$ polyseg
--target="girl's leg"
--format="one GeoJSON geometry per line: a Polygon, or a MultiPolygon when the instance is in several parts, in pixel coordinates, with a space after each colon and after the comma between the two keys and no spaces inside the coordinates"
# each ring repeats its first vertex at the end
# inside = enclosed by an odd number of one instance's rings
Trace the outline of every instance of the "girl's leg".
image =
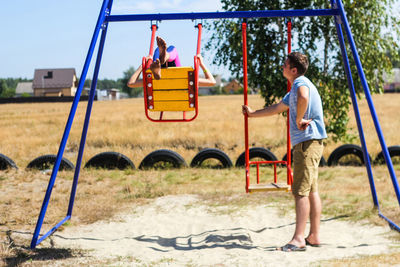
{"type": "Polygon", "coordinates": [[[165,40],[164,40],[160,37],[156,36],[158,37],[156,39],[158,48],[156,49],[153,57],[153,61],[159,58],[162,65],[166,63],[167,62],[169,58],[169,54],[167,52],[167,46],[165,40]]]}
{"type": "Polygon", "coordinates": [[[153,61],[155,61],[159,59],[162,66],[167,62],[174,62],[174,64],[168,64],[177,67],[181,66],[180,60],[179,57],[177,50],[174,46],[170,46],[167,48],[166,42],[161,37],[157,37],[157,46],[159,46],[155,49],[153,57],[153,61]]]}

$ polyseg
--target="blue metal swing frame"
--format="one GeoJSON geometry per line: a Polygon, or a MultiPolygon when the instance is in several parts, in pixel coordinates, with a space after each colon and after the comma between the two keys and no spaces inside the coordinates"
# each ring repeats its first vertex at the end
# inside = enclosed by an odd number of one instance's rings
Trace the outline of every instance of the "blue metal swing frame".
{"type": "Polygon", "coordinates": [[[104,0],[99,15],[88,51],[78,86],[59,148],[57,156],[48,185],[30,246],[33,249],[45,239],[53,233],[63,224],[71,218],[77,186],[92,108],[102,56],[105,41],[109,22],[144,21],[179,20],[212,19],[218,19],[241,18],[245,19],[254,18],[279,17],[333,16],[334,17],[345,69],[358,128],[359,135],[364,155],[365,164],[367,171],[374,205],[379,210],[379,216],[386,220],[393,229],[400,231],[400,227],[381,213],[373,177],[372,170],[365,139],[352,76],[351,74],[349,60],[346,49],[342,27],[343,27],[349,43],[371,114],[389,172],[396,195],[400,206],[400,193],[399,186],[387,146],[385,142],[362,66],[343,6],[341,0],[331,0],[332,9],[300,10],[275,10],[253,11],[218,12],[182,13],[160,14],[116,15],[111,15],[113,0],[104,0]],[[52,191],[54,185],[71,128],[87,74],[97,41],[101,30],[101,35],[89,97],[76,165],[67,214],[65,218],[58,223],[46,233],[39,238],[41,229],[52,191]]]}

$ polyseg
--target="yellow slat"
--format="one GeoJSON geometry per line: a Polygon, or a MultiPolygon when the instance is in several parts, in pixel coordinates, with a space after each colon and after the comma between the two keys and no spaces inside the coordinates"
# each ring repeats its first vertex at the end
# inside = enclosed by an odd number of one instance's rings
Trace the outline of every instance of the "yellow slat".
{"type": "MultiPolygon", "coordinates": [[[[170,67],[168,68],[162,68],[161,71],[161,75],[162,79],[185,78],[189,77],[188,76],[188,71],[192,71],[195,70],[191,67],[170,67]]],[[[145,72],[147,73],[151,73],[151,71],[150,69],[145,72]]]]}
{"type": "Polygon", "coordinates": [[[185,79],[163,79],[157,80],[153,79],[153,90],[159,90],[178,89],[188,89],[188,80],[187,78],[185,79]]]}
{"type": "Polygon", "coordinates": [[[276,191],[284,191],[288,192],[290,189],[290,188],[287,184],[279,183],[271,183],[269,184],[251,184],[248,189],[250,193],[255,192],[276,191]]]}
{"type": "Polygon", "coordinates": [[[154,109],[150,109],[150,111],[193,111],[196,109],[194,108],[190,108],[189,106],[189,102],[187,101],[154,101],[154,109]]]}
{"type": "Polygon", "coordinates": [[[175,100],[189,100],[188,91],[188,90],[165,90],[161,91],[153,91],[153,98],[155,101],[170,100],[168,101],[175,100]]]}

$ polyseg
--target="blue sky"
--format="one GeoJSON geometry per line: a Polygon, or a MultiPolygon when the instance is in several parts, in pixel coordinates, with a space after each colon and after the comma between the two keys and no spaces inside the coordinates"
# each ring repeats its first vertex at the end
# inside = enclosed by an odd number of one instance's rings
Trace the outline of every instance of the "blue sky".
{"type": "MultiPolygon", "coordinates": [[[[0,55],[0,78],[13,77],[33,78],[34,68],[75,68],[78,76],[80,76],[98,15],[103,0],[71,0],[65,1],[43,0],[9,0],[2,3],[3,11],[0,20],[2,27],[0,27],[1,44],[0,55]]],[[[131,66],[138,67],[142,57],[148,53],[150,38],[150,22],[114,22],[109,25],[106,43],[99,75],[100,78],[116,79],[122,77],[124,71],[131,66]]],[[[112,14],[130,14],[222,11],[220,0],[114,0],[112,14]]],[[[197,33],[194,27],[195,22],[183,20],[185,21],[162,21],[159,25],[158,35],[162,36],[169,44],[173,44],[178,48],[182,64],[189,66],[193,64],[193,57],[195,53],[197,33]]],[[[202,49],[202,53],[212,72],[222,74],[226,79],[231,75],[227,68],[210,65],[212,58],[211,52],[202,49]]],[[[204,45],[209,33],[204,32],[202,45],[204,45]]],[[[399,10],[399,1],[396,1],[394,9],[399,10]]],[[[92,75],[92,67],[88,74],[89,79],[92,75]]],[[[91,65],[93,67],[94,59],[91,65]]]]}
{"type": "MultiPolygon", "coordinates": [[[[95,25],[102,2],[101,0],[71,0],[65,1],[43,0],[15,0],[11,1],[3,1],[0,19],[3,25],[0,29],[1,40],[0,59],[0,78],[13,77],[33,78],[34,68],[75,68],[78,76],[80,76],[95,25]]],[[[150,41],[150,22],[114,22],[109,25],[99,77],[114,79],[122,77],[123,72],[131,66],[137,67],[141,63],[141,58],[148,53],[150,41]]],[[[112,14],[176,13],[182,12],[222,11],[219,0],[114,0],[112,14]]],[[[196,48],[197,34],[194,21],[184,21],[162,21],[159,25],[158,35],[162,36],[169,44],[173,44],[178,48],[182,64],[192,66],[196,48]]],[[[230,76],[227,71],[216,66],[209,66],[214,73],[222,73],[226,76],[230,76]]],[[[211,65],[211,57],[204,48],[202,52],[208,65],[211,65]]],[[[207,34],[205,31],[203,41],[204,45],[207,38],[207,34]]],[[[91,67],[88,78],[91,77],[92,71],[91,67]]],[[[91,66],[95,65],[93,58],[91,66]]]]}

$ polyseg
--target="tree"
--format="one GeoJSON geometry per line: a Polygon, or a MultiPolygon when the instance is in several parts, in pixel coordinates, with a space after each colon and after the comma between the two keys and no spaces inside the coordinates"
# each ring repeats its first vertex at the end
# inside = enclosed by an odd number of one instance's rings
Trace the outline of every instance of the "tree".
{"type": "Polygon", "coordinates": [[[15,95],[17,84],[20,82],[28,82],[33,81],[25,78],[24,78],[3,78],[5,79],[0,79],[0,97],[14,97],[15,95]]]}
{"type": "MultiPolygon", "coordinates": [[[[304,18],[293,18],[292,24],[293,42],[295,48],[308,54],[310,61],[310,67],[306,75],[317,85],[322,97],[328,132],[332,134],[334,140],[347,138],[346,132],[350,103],[349,92],[333,18],[329,17],[306,17],[304,18]]],[[[370,88],[371,92],[380,92],[383,87],[383,73],[391,70],[391,62],[386,53],[388,50],[395,60],[399,60],[397,40],[400,34],[398,20],[391,12],[390,6],[395,0],[383,0],[355,1],[345,0],[344,5],[352,32],[370,88]]],[[[250,87],[259,88],[267,106],[283,97],[286,92],[286,82],[281,73],[281,68],[286,52],[286,26],[284,18],[264,18],[249,20],[247,32],[248,58],[248,79],[250,87]]],[[[228,65],[233,74],[238,78],[242,78],[242,53],[240,20],[219,20],[205,26],[210,29],[216,29],[206,46],[207,49],[215,52],[213,63],[220,65],[228,65]]],[[[278,1],[274,0],[221,0],[224,11],[306,9],[330,8],[330,0],[278,1]]],[[[347,48],[356,90],[360,94],[361,86],[349,46],[347,48]]]]}
{"type": "Polygon", "coordinates": [[[8,88],[6,81],[4,79],[0,79],[0,96],[4,97],[3,94],[5,92],[9,89],[8,88]]]}
{"type": "Polygon", "coordinates": [[[397,53],[397,58],[395,53],[395,55],[392,55],[393,52],[388,51],[387,54],[388,58],[389,57],[392,64],[393,68],[400,68],[400,60],[396,59],[396,57],[397,59],[399,54],[400,56],[400,50],[398,50],[397,53]]]}
{"type": "MultiPolygon", "coordinates": [[[[120,89],[121,87],[121,85],[119,81],[105,78],[106,79],[98,79],[96,85],[96,89],[114,89],[112,88],[120,89]]],[[[86,79],[84,85],[85,88],[90,88],[92,83],[92,80],[90,79],[86,79]]]]}
{"type": "MultiPolygon", "coordinates": [[[[7,80],[1,79],[0,82],[0,97],[2,97],[6,98],[15,96],[15,88],[10,88],[7,84],[7,80]]],[[[11,81],[10,79],[9,82],[11,81]]]]}
{"type": "Polygon", "coordinates": [[[99,79],[97,83],[97,88],[100,89],[114,89],[112,88],[120,89],[120,85],[119,82],[111,79],[99,79]]]}

